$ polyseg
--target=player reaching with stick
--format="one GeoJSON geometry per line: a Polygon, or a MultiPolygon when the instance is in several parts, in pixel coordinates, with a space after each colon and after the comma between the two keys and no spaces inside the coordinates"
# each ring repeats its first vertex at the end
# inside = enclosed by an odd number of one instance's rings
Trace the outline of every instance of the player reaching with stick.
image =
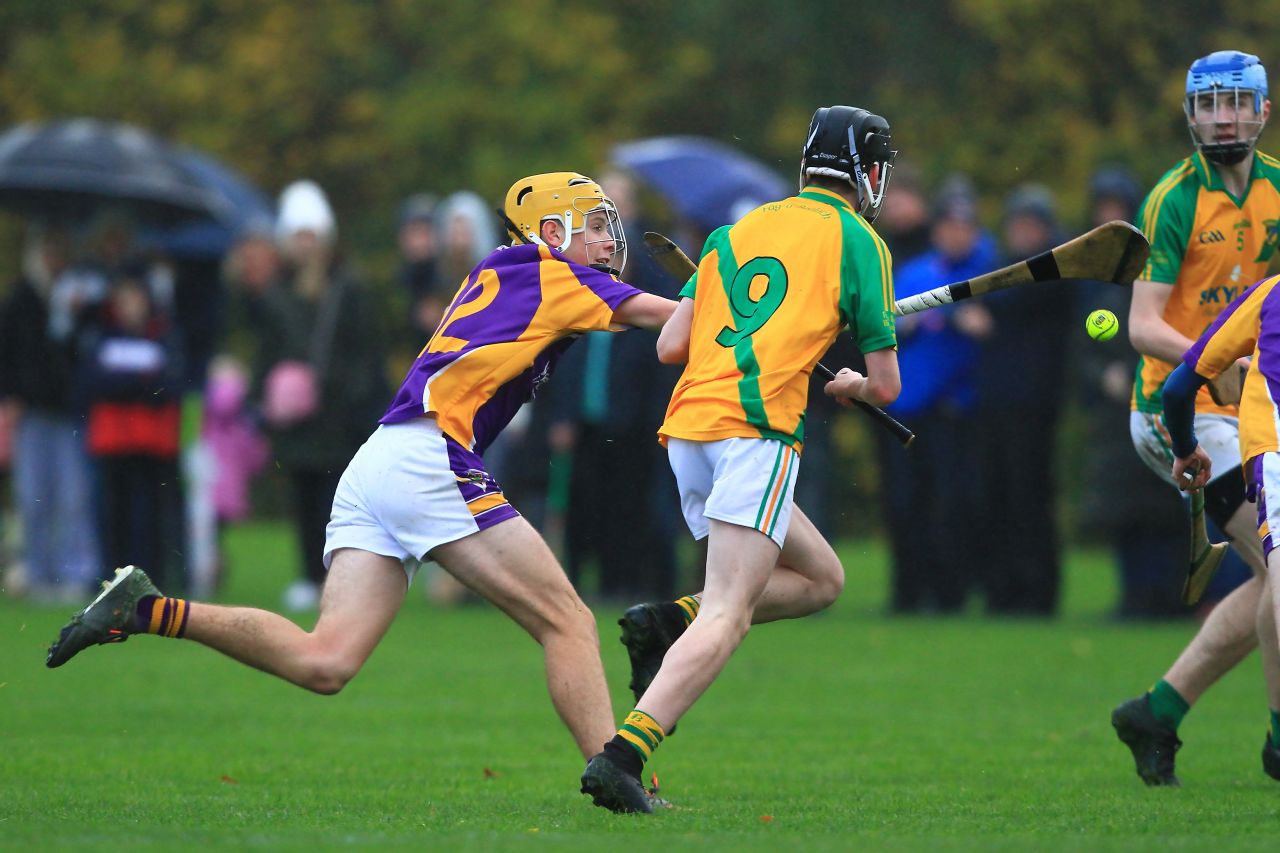
{"type": "Polygon", "coordinates": [[[237,660],[318,693],[335,694],[359,671],[397,614],[418,561],[433,560],[468,587],[502,609],[543,646],[548,687],[555,707],[586,758],[613,735],[615,723],[600,657],[595,622],[539,534],[509,505],[481,455],[518,409],[548,377],[558,357],[579,333],[631,325],[657,329],[671,316],[675,303],[618,281],[627,250],[614,204],[593,180],[564,171],[517,180],[507,194],[504,213],[519,244],[494,250],[463,281],[436,332],[418,356],[376,431],[354,457],[340,480],[327,532],[325,559],[328,570],[315,627],[310,633],[277,614],[250,608],[218,606],[164,597],[139,568],[124,567],[96,600],[72,619],[49,650],[47,665],[57,668],[86,647],[144,633],[195,640],[237,660]]]}
{"type": "MultiPolygon", "coordinates": [[[[1232,302],[1189,350],[1165,384],[1164,405],[1174,460],[1170,476],[1188,490],[1200,488],[1212,475],[1213,456],[1196,441],[1195,394],[1206,383],[1234,367],[1240,358],[1251,358],[1240,402],[1240,452],[1248,485],[1248,499],[1256,503],[1257,532],[1267,565],[1258,612],[1258,639],[1266,660],[1276,655],[1280,645],[1275,631],[1280,607],[1280,562],[1272,531],[1280,530],[1280,425],[1280,341],[1280,275],[1263,280],[1232,302]]],[[[1276,702],[1274,672],[1269,666],[1270,727],[1262,749],[1263,770],[1280,780],[1280,703],[1276,702]]]]}
{"type": "MultiPolygon", "coordinates": [[[[1280,217],[1280,162],[1254,149],[1270,112],[1266,72],[1256,56],[1221,50],[1193,62],[1187,75],[1184,108],[1196,152],[1166,174],[1147,197],[1137,221],[1152,246],[1150,260],[1134,287],[1130,315],[1130,340],[1139,353],[1130,433],[1141,459],[1166,479],[1175,455],[1162,411],[1162,387],[1185,351],[1236,295],[1265,275],[1277,245],[1276,224],[1280,217]]],[[[1138,775],[1149,785],[1178,785],[1174,764],[1178,724],[1201,695],[1257,645],[1260,619],[1269,618],[1270,608],[1259,606],[1266,569],[1251,510],[1245,506],[1236,405],[1215,404],[1206,387],[1195,398],[1195,427],[1202,449],[1212,460],[1211,477],[1204,486],[1206,510],[1254,570],[1255,576],[1234,591],[1214,608],[1192,641],[1150,692],[1117,706],[1111,718],[1118,736],[1132,751],[1138,775]]],[[[1274,642],[1262,644],[1271,708],[1280,708],[1280,653],[1274,642]]]]}
{"type": "Polygon", "coordinates": [[[846,324],[866,357],[867,376],[845,369],[824,387],[830,396],[885,406],[899,394],[890,254],[868,223],[879,210],[894,158],[887,121],[864,110],[835,105],[815,112],[803,150],[800,195],[756,208],[736,224],[718,229],[708,238],[697,273],[685,284],[678,307],[658,339],[659,358],[668,363],[687,362],[660,429],[679,488],[682,510],[695,539],[709,538],[704,593],[672,603],[639,606],[647,636],[630,635],[637,706],[600,754],[591,759],[580,781],[595,803],[616,811],[651,811],[641,780],[643,763],[721,671],[752,624],[808,615],[831,605],[843,588],[843,569],[833,549],[792,501],[803,436],[809,374],[846,324]]]}

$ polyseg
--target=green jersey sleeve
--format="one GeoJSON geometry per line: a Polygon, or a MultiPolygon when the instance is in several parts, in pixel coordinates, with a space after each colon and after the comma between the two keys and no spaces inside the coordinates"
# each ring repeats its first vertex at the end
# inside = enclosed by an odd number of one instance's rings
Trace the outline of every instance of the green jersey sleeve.
{"type": "Polygon", "coordinates": [[[1166,174],[1151,191],[1138,211],[1135,222],[1152,246],[1149,258],[1140,276],[1144,280],[1172,284],[1176,281],[1190,239],[1197,197],[1197,182],[1191,160],[1187,160],[1166,174]]]}
{"type": "Polygon", "coordinates": [[[866,223],[854,214],[841,212],[842,233],[841,282],[839,303],[842,321],[847,324],[860,350],[864,353],[896,346],[892,261],[888,248],[866,223]]]}
{"type": "MultiPolygon", "coordinates": [[[[727,236],[730,226],[726,225],[716,229],[707,237],[699,258],[705,258],[707,254],[716,249],[727,236]]],[[[696,298],[697,281],[698,277],[696,271],[679,292],[679,297],[692,299],[696,298]]]]}

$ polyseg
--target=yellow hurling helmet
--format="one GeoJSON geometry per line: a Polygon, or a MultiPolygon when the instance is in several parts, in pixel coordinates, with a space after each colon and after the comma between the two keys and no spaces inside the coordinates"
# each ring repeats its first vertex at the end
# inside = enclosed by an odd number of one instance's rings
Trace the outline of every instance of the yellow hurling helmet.
{"type": "Polygon", "coordinates": [[[584,234],[588,213],[602,212],[606,214],[609,236],[616,246],[610,264],[592,264],[616,276],[625,265],[626,247],[622,226],[615,205],[596,182],[581,174],[573,172],[556,172],[530,176],[515,182],[507,192],[503,210],[508,230],[512,231],[518,242],[543,244],[540,234],[542,222],[549,219],[559,222],[566,232],[565,242],[559,249],[566,250],[576,235],[584,234]]]}

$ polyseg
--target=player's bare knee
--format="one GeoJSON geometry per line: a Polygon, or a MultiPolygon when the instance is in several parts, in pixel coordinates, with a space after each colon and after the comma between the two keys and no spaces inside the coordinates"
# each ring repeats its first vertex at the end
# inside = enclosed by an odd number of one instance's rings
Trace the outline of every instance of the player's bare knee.
{"type": "Polygon", "coordinates": [[[544,611],[540,627],[532,630],[535,639],[544,645],[551,638],[572,640],[599,646],[597,622],[593,613],[575,593],[557,597],[544,611]]]}
{"type": "Polygon", "coordinates": [[[599,643],[598,627],[596,619],[592,611],[583,604],[578,609],[574,610],[568,622],[567,629],[571,634],[581,641],[598,647],[599,643]]]}
{"type": "Polygon", "coordinates": [[[833,604],[843,592],[845,581],[843,568],[839,560],[835,559],[825,566],[815,579],[814,584],[817,602],[819,609],[823,609],[833,604]]]}

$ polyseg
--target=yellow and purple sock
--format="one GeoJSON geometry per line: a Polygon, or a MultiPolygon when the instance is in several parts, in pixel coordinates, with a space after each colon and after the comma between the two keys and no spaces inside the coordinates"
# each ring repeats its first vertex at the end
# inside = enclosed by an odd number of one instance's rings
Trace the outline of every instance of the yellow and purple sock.
{"type": "Polygon", "coordinates": [[[184,637],[190,606],[186,600],[161,596],[146,596],[138,601],[135,619],[138,633],[147,633],[174,638],[184,637]]]}
{"type": "Polygon", "coordinates": [[[700,606],[700,602],[697,597],[692,595],[679,598],[673,603],[680,609],[685,627],[688,627],[697,616],[700,606]]]}

